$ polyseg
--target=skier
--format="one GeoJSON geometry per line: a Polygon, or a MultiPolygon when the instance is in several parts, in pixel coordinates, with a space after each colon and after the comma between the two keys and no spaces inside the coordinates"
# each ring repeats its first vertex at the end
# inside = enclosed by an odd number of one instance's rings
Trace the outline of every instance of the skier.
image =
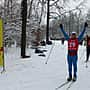
{"type": "Polygon", "coordinates": [[[67,58],[68,66],[69,78],[68,76],[67,81],[72,81],[70,80],[76,81],[77,79],[77,65],[78,55],[77,55],[79,43],[82,39],[86,29],[86,27],[89,25],[85,22],[83,31],[82,31],[78,37],[76,37],[76,32],[72,32],[70,38],[68,35],[64,30],[63,26],[61,23],[60,26],[61,30],[64,35],[65,38],[68,42],[68,53],[67,58]],[[74,71],[73,75],[73,79],[72,77],[72,65],[74,70],[73,71],[74,71]]]}
{"type": "Polygon", "coordinates": [[[90,52],[90,36],[87,35],[86,38],[86,61],[85,62],[87,63],[89,58],[90,52]]]}

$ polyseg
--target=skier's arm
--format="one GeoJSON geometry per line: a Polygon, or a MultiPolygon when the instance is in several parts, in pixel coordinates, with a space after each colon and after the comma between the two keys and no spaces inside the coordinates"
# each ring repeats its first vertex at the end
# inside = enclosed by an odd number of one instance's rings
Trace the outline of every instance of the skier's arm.
{"type": "Polygon", "coordinates": [[[86,30],[86,27],[89,25],[85,22],[83,31],[81,32],[78,38],[79,43],[81,41],[86,30]]]}
{"type": "Polygon", "coordinates": [[[68,34],[64,31],[63,26],[64,25],[60,24],[60,28],[66,40],[70,39],[69,38],[68,34]]]}

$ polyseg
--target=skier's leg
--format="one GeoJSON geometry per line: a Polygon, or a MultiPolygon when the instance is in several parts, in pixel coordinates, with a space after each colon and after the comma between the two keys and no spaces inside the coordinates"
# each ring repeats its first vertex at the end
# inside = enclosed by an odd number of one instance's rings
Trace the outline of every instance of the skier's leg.
{"type": "Polygon", "coordinates": [[[73,65],[74,73],[73,77],[76,78],[77,78],[77,55],[75,56],[73,56],[73,63],[72,61],[73,65]]]}
{"type": "Polygon", "coordinates": [[[89,62],[90,51],[90,47],[89,49],[88,53],[89,52],[88,60],[89,62]]]}
{"type": "Polygon", "coordinates": [[[67,58],[68,62],[68,67],[69,77],[72,78],[72,60],[71,56],[68,55],[68,60],[67,58]]]}
{"type": "Polygon", "coordinates": [[[89,57],[89,52],[90,52],[88,48],[87,47],[86,58],[86,63],[88,61],[89,57]]]}

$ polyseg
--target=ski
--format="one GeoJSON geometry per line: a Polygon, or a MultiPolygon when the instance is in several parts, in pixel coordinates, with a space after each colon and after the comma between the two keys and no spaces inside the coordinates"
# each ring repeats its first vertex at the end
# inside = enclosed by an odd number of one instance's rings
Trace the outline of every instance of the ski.
{"type": "Polygon", "coordinates": [[[2,74],[7,71],[4,70],[0,72],[2,74]]]}
{"type": "Polygon", "coordinates": [[[88,62],[85,62],[85,67],[88,68],[88,62]]]}
{"type": "Polygon", "coordinates": [[[85,66],[87,69],[88,67],[87,62],[85,66]]]}
{"type": "Polygon", "coordinates": [[[56,88],[55,90],[57,90],[63,87],[69,83],[71,81],[67,81],[63,83],[59,86],[57,87],[56,88]]]}
{"type": "Polygon", "coordinates": [[[69,90],[75,82],[76,81],[71,81],[71,82],[66,89],[67,90],[69,90]]]}
{"type": "Polygon", "coordinates": [[[47,52],[47,50],[42,50],[43,52],[47,52]]]}
{"type": "Polygon", "coordinates": [[[37,55],[39,56],[46,57],[46,55],[42,53],[42,54],[37,55]]]}

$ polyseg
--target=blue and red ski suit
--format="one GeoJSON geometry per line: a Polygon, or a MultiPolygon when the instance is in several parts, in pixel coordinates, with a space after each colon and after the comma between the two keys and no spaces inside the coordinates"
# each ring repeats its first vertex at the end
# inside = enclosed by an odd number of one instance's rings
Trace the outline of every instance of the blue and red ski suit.
{"type": "Polygon", "coordinates": [[[68,35],[64,30],[62,26],[61,30],[64,35],[65,38],[68,42],[68,53],[67,57],[68,67],[69,77],[72,77],[72,67],[73,66],[74,71],[73,69],[74,73],[73,72],[74,75],[73,76],[76,77],[77,77],[77,67],[78,53],[78,49],[79,43],[82,39],[86,29],[86,28],[85,26],[82,32],[81,32],[79,36],[75,39],[71,39],[68,35]]]}

